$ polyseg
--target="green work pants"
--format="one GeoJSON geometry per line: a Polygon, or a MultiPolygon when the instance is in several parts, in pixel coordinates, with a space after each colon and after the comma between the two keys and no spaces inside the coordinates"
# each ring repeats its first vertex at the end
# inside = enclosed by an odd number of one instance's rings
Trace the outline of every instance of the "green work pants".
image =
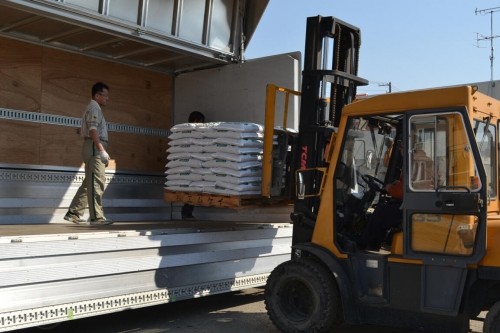
{"type": "Polygon", "coordinates": [[[83,216],[85,210],[88,204],[90,217],[91,220],[97,220],[105,218],[104,215],[102,203],[102,198],[106,181],[105,174],[105,165],[98,156],[99,152],[91,139],[85,139],[82,152],[85,165],[85,178],[74,197],[69,208],[70,212],[79,216],[79,217],[83,216]]]}

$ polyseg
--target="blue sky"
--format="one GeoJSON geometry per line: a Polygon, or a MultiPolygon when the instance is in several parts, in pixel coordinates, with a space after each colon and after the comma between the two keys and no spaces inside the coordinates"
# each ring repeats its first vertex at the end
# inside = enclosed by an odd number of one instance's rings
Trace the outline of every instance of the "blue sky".
{"type": "MultiPolygon", "coordinates": [[[[294,51],[304,51],[306,18],[310,16],[333,16],[361,28],[361,45],[358,75],[369,80],[371,85],[357,89],[359,93],[377,94],[386,92],[389,87],[382,85],[391,82],[393,92],[467,83],[489,81],[491,74],[491,38],[477,42],[477,38],[500,36],[500,11],[493,13],[493,33],[491,33],[491,15],[476,14],[476,10],[488,9],[500,7],[500,1],[481,0],[270,0],[266,10],[253,37],[247,47],[245,57],[249,59],[294,51]]],[[[500,80],[500,38],[493,38],[494,50],[493,79],[500,80]]]]}

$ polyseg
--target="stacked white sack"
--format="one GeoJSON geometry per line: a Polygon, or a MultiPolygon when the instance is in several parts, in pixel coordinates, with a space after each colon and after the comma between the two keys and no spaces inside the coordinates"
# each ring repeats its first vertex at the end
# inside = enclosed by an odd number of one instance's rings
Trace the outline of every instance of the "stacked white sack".
{"type": "Polygon", "coordinates": [[[256,195],[261,193],[261,185],[263,134],[263,126],[253,123],[227,122],[220,122],[216,123],[185,123],[174,126],[171,131],[168,153],[168,162],[166,166],[166,189],[173,191],[197,192],[237,196],[256,195]]]}

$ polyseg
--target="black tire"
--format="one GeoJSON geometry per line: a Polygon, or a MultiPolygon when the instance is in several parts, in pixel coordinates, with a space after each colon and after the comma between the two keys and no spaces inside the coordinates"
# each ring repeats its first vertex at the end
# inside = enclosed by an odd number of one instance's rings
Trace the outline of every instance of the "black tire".
{"type": "Polygon", "coordinates": [[[280,264],[274,269],[268,279],[265,290],[265,305],[269,316],[274,325],[283,332],[291,333],[306,332],[330,332],[341,323],[341,302],[337,285],[332,274],[323,265],[310,259],[297,259],[280,264]]]}
{"type": "Polygon", "coordinates": [[[500,302],[497,302],[490,308],[485,318],[484,324],[483,327],[483,333],[500,333],[500,302]]]}

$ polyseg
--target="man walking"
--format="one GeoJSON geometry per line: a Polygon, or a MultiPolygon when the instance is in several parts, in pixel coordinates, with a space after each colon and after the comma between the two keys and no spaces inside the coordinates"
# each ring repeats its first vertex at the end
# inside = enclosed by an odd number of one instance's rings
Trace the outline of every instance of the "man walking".
{"type": "Polygon", "coordinates": [[[64,219],[77,224],[87,224],[81,218],[88,204],[90,216],[89,221],[91,225],[108,225],[114,223],[108,219],[104,215],[102,204],[102,197],[106,180],[105,175],[105,169],[108,164],[110,158],[107,152],[108,140],[107,126],[101,108],[106,105],[109,97],[109,87],[105,84],[101,82],[96,82],[91,89],[92,99],[86,108],[82,118],[81,130],[84,138],[83,151],[82,153],[85,165],[85,178],[73,199],[64,219]]]}

